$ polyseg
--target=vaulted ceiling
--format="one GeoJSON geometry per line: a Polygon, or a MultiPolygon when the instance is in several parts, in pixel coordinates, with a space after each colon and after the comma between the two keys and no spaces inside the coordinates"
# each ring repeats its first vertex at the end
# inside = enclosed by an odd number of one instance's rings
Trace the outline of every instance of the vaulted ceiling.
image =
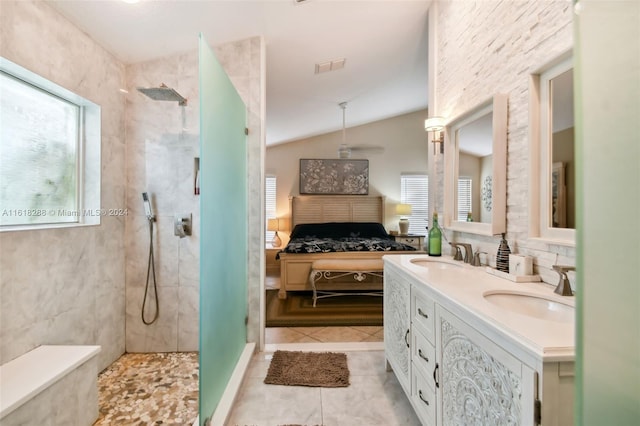
{"type": "Polygon", "coordinates": [[[427,108],[427,11],[430,1],[414,0],[291,0],[235,1],[145,0],[132,4],[121,1],[56,0],[49,3],[124,63],[137,63],[196,49],[198,36],[201,31],[212,46],[255,36],[263,36],[266,44],[266,124],[267,144],[276,144],[337,130],[342,127],[342,111],[337,104],[348,101],[346,120],[349,127],[427,108]],[[314,65],[345,58],[344,68],[316,75],[314,65]]]}

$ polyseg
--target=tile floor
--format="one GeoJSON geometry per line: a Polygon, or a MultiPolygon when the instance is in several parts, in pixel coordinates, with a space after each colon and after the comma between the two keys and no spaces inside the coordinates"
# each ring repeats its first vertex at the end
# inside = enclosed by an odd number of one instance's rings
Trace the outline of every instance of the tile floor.
{"type": "Polygon", "coordinates": [[[289,424],[335,426],[410,426],[421,425],[393,373],[385,371],[384,353],[380,351],[346,351],[350,373],[350,386],[345,388],[317,388],[294,386],[267,385],[263,383],[270,361],[272,353],[259,353],[254,356],[226,426],[277,426],[289,424]]]}
{"type": "MultiPolygon", "coordinates": [[[[347,425],[352,426],[364,425],[405,426],[420,425],[411,407],[393,373],[385,371],[384,354],[382,350],[383,327],[303,327],[269,328],[265,329],[267,352],[257,353],[253,358],[228,422],[227,426],[277,426],[291,424],[333,426],[347,425]],[[273,351],[278,349],[328,351],[347,351],[351,385],[346,388],[316,388],[268,385],[263,383],[273,351]]],[[[100,374],[98,380],[100,413],[94,426],[165,425],[191,425],[197,416],[198,390],[198,353],[152,353],[148,354],[125,354],[100,374]]],[[[270,287],[280,285],[277,279],[269,282],[270,287]]]]}
{"type": "Polygon", "coordinates": [[[277,327],[265,329],[265,344],[294,343],[313,343],[344,342],[383,342],[383,327],[379,326],[353,326],[349,327],[277,327]]]}

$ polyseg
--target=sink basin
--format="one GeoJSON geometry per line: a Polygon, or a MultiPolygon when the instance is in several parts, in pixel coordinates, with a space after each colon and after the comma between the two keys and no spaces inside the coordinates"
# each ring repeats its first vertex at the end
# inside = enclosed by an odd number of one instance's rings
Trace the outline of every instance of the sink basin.
{"type": "Polygon", "coordinates": [[[491,291],[483,293],[483,296],[487,301],[505,310],[535,318],[558,322],[570,322],[574,320],[575,310],[573,306],[561,302],[550,297],[549,298],[539,295],[527,293],[500,291],[491,291]]]}
{"type": "Polygon", "coordinates": [[[440,260],[436,258],[417,258],[409,261],[418,266],[433,269],[443,269],[460,268],[462,264],[452,263],[445,260],[440,260]]]}

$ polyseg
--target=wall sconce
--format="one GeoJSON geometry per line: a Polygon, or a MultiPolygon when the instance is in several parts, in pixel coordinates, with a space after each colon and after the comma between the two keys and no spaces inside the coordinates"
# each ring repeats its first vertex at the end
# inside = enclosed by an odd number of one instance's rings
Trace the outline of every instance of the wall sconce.
{"type": "Polygon", "coordinates": [[[412,206],[409,204],[396,204],[396,214],[402,217],[399,222],[399,229],[400,235],[408,235],[409,223],[408,218],[401,216],[411,216],[412,212],[412,206]]]}
{"type": "Polygon", "coordinates": [[[271,219],[268,219],[267,228],[268,231],[275,231],[275,234],[273,238],[271,243],[274,248],[280,247],[282,243],[281,239],[278,235],[278,231],[281,230],[279,224],[279,219],[275,218],[271,219]]]}
{"type": "Polygon", "coordinates": [[[437,117],[432,117],[425,120],[425,131],[433,133],[433,137],[432,142],[434,145],[434,156],[436,153],[435,144],[440,143],[440,153],[444,154],[444,134],[443,130],[445,126],[445,119],[442,117],[435,116],[437,117]]]}

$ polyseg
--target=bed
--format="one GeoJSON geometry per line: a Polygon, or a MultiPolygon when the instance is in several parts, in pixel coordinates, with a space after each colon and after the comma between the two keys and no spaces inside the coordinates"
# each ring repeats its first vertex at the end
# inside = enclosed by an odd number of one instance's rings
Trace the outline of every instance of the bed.
{"type": "Polygon", "coordinates": [[[313,291],[317,290],[328,291],[346,290],[355,291],[378,291],[382,289],[382,274],[367,274],[356,279],[354,274],[344,274],[331,280],[324,276],[318,276],[314,282],[311,273],[315,261],[336,260],[341,264],[352,264],[354,271],[360,269],[357,264],[374,260],[380,260],[384,254],[416,252],[415,248],[395,241],[384,229],[384,197],[311,195],[290,197],[291,225],[290,240],[286,247],[277,254],[281,264],[281,277],[278,297],[285,300],[288,291],[313,291]]]}

